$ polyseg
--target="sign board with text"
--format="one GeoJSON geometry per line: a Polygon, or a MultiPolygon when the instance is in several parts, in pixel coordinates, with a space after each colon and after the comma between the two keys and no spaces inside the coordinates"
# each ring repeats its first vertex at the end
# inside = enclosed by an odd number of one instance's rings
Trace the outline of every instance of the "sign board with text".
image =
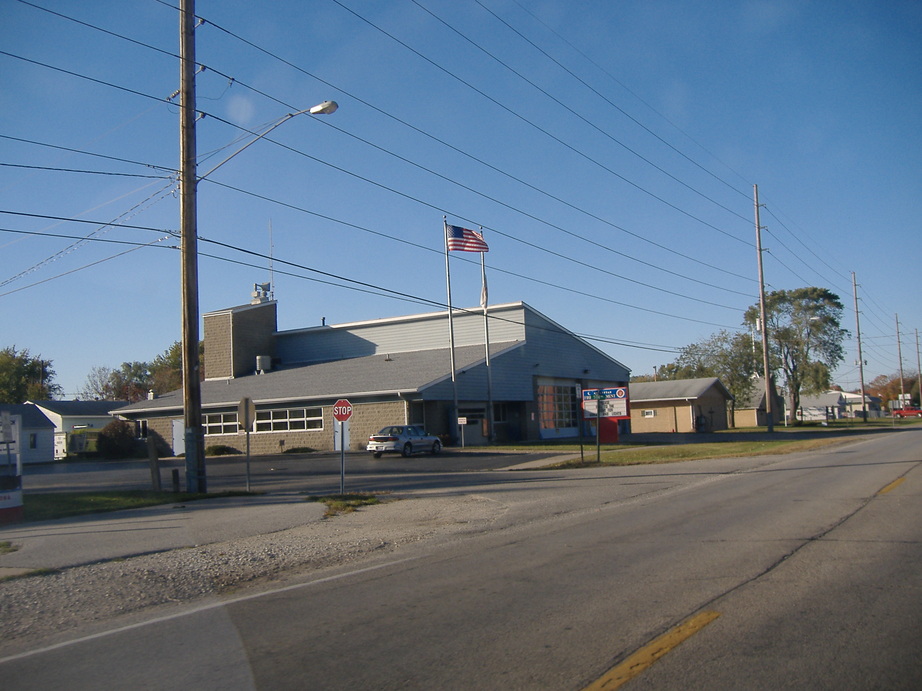
{"type": "Polygon", "coordinates": [[[601,389],[586,389],[582,391],[584,419],[594,419],[598,417],[606,418],[625,419],[630,419],[629,406],[629,398],[627,386],[601,389]]]}

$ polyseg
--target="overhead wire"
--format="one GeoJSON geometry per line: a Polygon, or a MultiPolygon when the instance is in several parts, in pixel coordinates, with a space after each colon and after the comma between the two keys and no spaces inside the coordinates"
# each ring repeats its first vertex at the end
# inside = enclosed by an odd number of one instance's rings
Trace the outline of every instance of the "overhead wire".
{"type": "MultiPolygon", "coordinates": [[[[748,223],[748,219],[740,215],[737,211],[726,206],[667,171],[580,113],[571,105],[565,103],[519,71],[514,68],[452,25],[434,12],[420,3],[419,0],[409,0],[414,4],[438,21],[444,26],[486,55],[523,81],[531,86],[576,117],[591,128],[658,171],[695,194],[748,223]]],[[[568,71],[570,75],[585,85],[577,76],[568,71]]],[[[531,45],[537,49],[536,45],[524,39],[531,45]]],[[[542,54],[549,58],[545,52],[539,50],[542,54]]],[[[499,19],[494,13],[490,12],[492,16],[499,19]]],[[[476,3],[486,9],[480,2],[476,3]]],[[[502,23],[511,29],[507,23],[502,23]]],[[[516,32],[520,37],[525,38],[516,32]]]]}
{"type": "MultiPolygon", "coordinates": [[[[739,310],[739,306],[724,305],[690,296],[619,275],[598,265],[576,259],[553,250],[544,245],[528,241],[489,225],[481,224],[483,228],[488,229],[497,234],[536,250],[598,272],[658,291],[692,301],[735,311],[739,310]]],[[[426,200],[346,169],[283,143],[270,137],[263,136],[262,140],[271,143],[342,173],[441,213],[446,213],[458,218],[466,218],[461,212],[454,212],[438,204],[426,200]]],[[[209,116],[233,127],[246,130],[241,126],[214,115],[209,116]]],[[[239,188],[233,188],[239,191],[244,191],[239,188]]],[[[250,132],[255,136],[256,132],[250,132]]]]}
{"type": "Polygon", "coordinates": [[[674,152],[729,189],[748,199],[748,193],[741,191],[669,142],[617,104],[604,94],[559,61],[488,7],[480,0],[473,1],[499,21],[577,81],[635,124],[674,152]]]}
{"type": "MultiPolygon", "coordinates": [[[[111,84],[97,80],[87,77],[83,77],[89,79],[92,81],[96,81],[99,83],[107,84],[109,86],[113,86],[116,88],[122,88],[117,85],[111,84]]],[[[14,57],[21,59],[25,59],[18,56],[12,55],[3,51],[0,51],[0,54],[10,55],[14,57]]],[[[128,91],[132,93],[141,93],[139,92],[135,92],[130,89],[124,89],[122,90],[128,91]]],[[[25,2],[22,4],[25,4],[33,6],[38,7],[32,3],[25,2]]],[[[136,42],[140,45],[144,45],[146,47],[152,47],[147,45],[140,42],[136,42]]],[[[66,73],[70,73],[68,71],[64,70],[58,70],[66,73]]],[[[160,51],[168,54],[170,54],[169,53],[165,51],[160,51]]],[[[50,67],[52,68],[50,69],[60,69],[58,68],[50,67]]],[[[496,232],[500,232],[495,230],[497,229],[492,229],[496,232]]],[[[21,3],[24,0],[20,0],[21,3]]],[[[337,2],[336,4],[342,4],[337,2]]],[[[828,268],[832,269],[832,266],[828,268]]],[[[35,63],[38,64],[43,64],[41,63],[35,63]]],[[[77,76],[82,76],[80,75],[74,75],[77,76]]],[[[785,248],[789,250],[790,252],[789,248],[785,248]]],[[[155,99],[158,100],[162,100],[160,99],[155,99]]],[[[480,3],[478,2],[478,4],[482,4],[480,3]]],[[[29,62],[33,62],[35,61],[31,61],[29,62]]],[[[78,171],[74,171],[72,172],[76,172],[78,171]]],[[[29,61],[28,59],[25,60],[29,61]]],[[[165,4],[167,3],[162,3],[165,4]]],[[[39,8],[42,9],[44,8],[39,8]]],[[[140,94],[143,95],[145,94],[140,94]]],[[[335,128],[338,129],[340,128],[335,128]]]]}
{"type": "MultiPolygon", "coordinates": [[[[756,281],[751,277],[735,273],[723,267],[708,263],[679,251],[592,213],[501,169],[486,161],[392,114],[338,85],[332,83],[294,63],[268,50],[207,18],[197,16],[206,27],[212,27],[263,54],[274,59],[324,85],[334,89],[357,102],[385,117],[479,164],[544,196],[607,225],[641,242],[715,271],[748,281],[756,281]]],[[[271,96],[265,95],[269,98],[289,107],[293,107],[271,96]]],[[[236,83],[252,88],[237,80],[236,83]]],[[[161,0],[156,0],[162,4],[169,5],[161,0]]]]}
{"type": "Polygon", "coordinates": [[[643,193],[685,216],[733,240],[748,246],[750,243],[724,230],[669,201],[617,172],[608,166],[560,138],[477,87],[468,81],[457,75],[368,19],[345,5],[339,0],[330,0],[373,28],[405,48],[423,60],[489,101],[508,113],[582,158],[643,193]]]}
{"type": "MultiPolygon", "coordinates": [[[[432,170],[419,165],[382,147],[380,147],[365,139],[360,138],[339,128],[334,128],[339,131],[358,139],[367,145],[372,146],[384,152],[397,157],[406,162],[421,168],[431,174],[436,175],[445,180],[461,186],[506,207],[514,210],[536,220],[579,239],[592,244],[606,251],[611,252],[629,259],[638,262],[656,270],[671,274],[681,278],[713,288],[741,295],[747,295],[747,294],[727,288],[716,286],[712,283],[684,275],[664,268],[624,253],[618,251],[613,248],[595,242],[555,224],[551,224],[533,215],[516,208],[499,200],[455,181],[432,170]]],[[[50,13],[54,15],[77,23],[88,28],[99,31],[111,36],[126,40],[132,43],[164,54],[173,57],[178,57],[173,53],[163,50],[151,45],[88,23],[60,13],[51,11],[36,4],[22,0],[17,0],[24,4],[50,13]]],[[[752,280],[751,278],[735,274],[715,265],[708,264],[699,260],[694,260],[705,265],[714,270],[722,271],[731,275],[748,280],[752,280]]],[[[114,88],[122,88],[117,85],[111,83],[93,79],[85,75],[79,75],[66,70],[62,70],[66,73],[100,82],[114,88]]],[[[260,90],[248,85],[246,87],[266,97],[281,103],[281,101],[260,90]]],[[[231,81],[235,81],[234,78],[212,68],[202,65],[203,70],[211,69],[222,76],[231,81]]],[[[727,307],[710,301],[702,300],[698,300],[707,304],[713,304],[718,306],[727,307]]],[[[690,299],[697,300],[697,298],[688,298],[688,296],[670,291],[665,291],[690,299]]],[[[643,284],[656,290],[664,290],[647,284],[643,284]]],[[[51,69],[60,69],[49,65],[43,65],[51,69]]],[[[161,100],[149,95],[147,96],[156,100],[161,100]]],[[[232,124],[225,120],[217,118],[228,124],[232,124]]],[[[249,130],[244,130],[251,134],[256,135],[249,130]]],[[[213,118],[217,116],[211,115],[213,118]]],[[[687,257],[687,255],[681,255],[687,257]]]]}
{"type": "MultiPolygon", "coordinates": [[[[277,270],[285,275],[384,297],[394,298],[447,310],[447,303],[392,289],[275,257],[272,261],[324,276],[320,279],[277,270]],[[337,283],[329,279],[347,283],[337,283]]],[[[168,239],[177,239],[178,231],[169,231],[165,236],[146,243],[92,237],[91,241],[115,244],[131,245],[130,249],[35,283],[0,294],[1,297],[56,279],[119,257],[136,250],[155,246],[168,239]]],[[[628,347],[666,352],[678,352],[678,348],[585,334],[581,334],[584,338],[628,347]]],[[[267,260],[269,255],[210,238],[200,236],[198,241],[267,260]]],[[[0,228],[0,232],[8,232],[50,237],[82,239],[82,236],[72,236],[34,231],[0,228]]],[[[262,266],[233,259],[220,255],[198,252],[202,256],[216,260],[258,268],[262,266]]],[[[163,232],[162,229],[126,224],[126,228],[163,232]]],[[[41,217],[41,215],[0,210],[2,214],[41,217]]],[[[473,310],[452,306],[453,311],[480,314],[479,310],[473,310]]],[[[497,315],[487,315],[494,320],[513,321],[497,315]]],[[[89,222],[83,219],[64,219],[60,217],[51,218],[76,222],[89,222]]],[[[538,327],[546,330],[558,332],[559,330],[546,327],[538,327]]],[[[179,249],[175,246],[165,246],[170,249],[179,249]]]]}

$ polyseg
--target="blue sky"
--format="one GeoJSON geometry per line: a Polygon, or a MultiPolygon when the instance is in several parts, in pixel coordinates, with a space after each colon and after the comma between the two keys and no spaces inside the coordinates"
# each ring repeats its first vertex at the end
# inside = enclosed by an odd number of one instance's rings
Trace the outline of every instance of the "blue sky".
{"type": "MultiPolygon", "coordinates": [[[[197,37],[200,175],[287,114],[331,98],[341,105],[335,115],[295,117],[227,162],[198,186],[200,308],[205,312],[248,302],[254,283],[268,282],[270,253],[281,330],[430,311],[445,299],[442,221],[485,230],[491,303],[523,301],[595,343],[640,375],[674,359],[677,348],[740,325],[744,310],[757,301],[753,184],[759,187],[767,288],[828,287],[844,300],[843,326],[855,332],[851,272],[857,274],[866,378],[898,372],[896,314],[907,375],[916,369],[915,329],[922,327],[919,293],[922,168],[922,6],[917,2],[623,2],[544,0],[321,0],[265,3],[199,0],[197,37]],[[359,293],[344,278],[376,287],[359,293]]],[[[78,393],[92,367],[151,360],[180,338],[180,320],[179,209],[170,172],[178,167],[178,108],[165,100],[178,88],[178,11],[159,0],[0,2],[0,347],[12,345],[51,360],[66,394],[78,393]]],[[[456,306],[476,306],[480,292],[478,255],[452,254],[452,291],[456,306]]],[[[858,387],[854,338],[835,380],[849,390],[858,387]]]]}

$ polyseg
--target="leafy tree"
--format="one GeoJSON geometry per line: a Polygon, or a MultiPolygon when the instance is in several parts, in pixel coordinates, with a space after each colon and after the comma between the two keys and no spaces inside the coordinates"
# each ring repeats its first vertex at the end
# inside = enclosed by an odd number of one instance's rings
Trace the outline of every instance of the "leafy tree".
{"type": "Polygon", "coordinates": [[[123,362],[120,368],[112,372],[111,379],[114,396],[114,400],[127,400],[132,402],[145,399],[150,388],[150,375],[148,362],[123,362]]]}
{"type": "Polygon", "coordinates": [[[116,400],[112,385],[112,380],[113,370],[105,366],[94,366],[91,370],[79,394],[83,400],[116,400]]]}
{"type": "Polygon", "coordinates": [[[0,403],[19,404],[29,400],[48,400],[62,393],[61,387],[54,382],[55,373],[50,360],[45,360],[38,356],[32,356],[28,349],[17,350],[14,345],[0,350],[0,403]]]}
{"type": "MultiPolygon", "coordinates": [[[[900,375],[897,373],[889,375],[880,375],[866,385],[866,392],[871,395],[876,396],[881,398],[883,408],[890,408],[890,401],[898,401],[901,388],[900,375]]],[[[911,393],[911,403],[918,405],[919,396],[918,377],[909,378],[904,376],[903,385],[906,393],[911,393]]]]}
{"type": "Polygon", "coordinates": [[[158,395],[182,388],[182,350],[180,341],[176,341],[163,353],[156,357],[149,367],[151,387],[158,395]]]}
{"type": "Polygon", "coordinates": [[[657,376],[661,379],[683,379],[707,377],[718,377],[737,401],[747,400],[752,393],[754,384],[753,375],[758,372],[759,359],[753,350],[753,341],[747,333],[731,333],[725,329],[701,341],[682,348],[676,362],[658,368],[657,376]]]}
{"type": "MultiPolygon", "coordinates": [[[[144,362],[123,362],[119,369],[102,366],[92,367],[80,395],[87,399],[116,400],[136,401],[145,398],[151,389],[159,395],[182,388],[182,356],[181,343],[177,341],[150,363],[144,362]]],[[[203,349],[200,343],[200,354],[203,349]]]]}
{"type": "MultiPolygon", "coordinates": [[[[819,393],[829,388],[831,371],[843,360],[843,341],[849,332],[840,325],[843,306],[838,296],[825,288],[809,287],[800,289],[772,291],[766,295],[766,318],[769,341],[770,364],[773,370],[781,371],[790,401],[792,413],[799,408],[801,393],[819,393]]],[[[759,304],[749,307],[744,316],[744,323],[755,326],[760,316],[759,304]]]]}

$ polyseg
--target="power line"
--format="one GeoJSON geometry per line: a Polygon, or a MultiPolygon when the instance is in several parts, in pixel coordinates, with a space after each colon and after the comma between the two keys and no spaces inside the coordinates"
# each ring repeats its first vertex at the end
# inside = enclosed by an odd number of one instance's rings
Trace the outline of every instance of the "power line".
{"type": "Polygon", "coordinates": [[[339,0],[330,0],[352,14],[359,19],[408,50],[437,69],[451,77],[508,113],[584,159],[645,194],[691,219],[735,241],[748,246],[750,243],[702,219],[687,211],[629,179],[543,128],[539,125],[487,94],[482,90],[455,74],[432,59],[426,56],[345,5],[339,0]]]}
{"type": "MultiPolygon", "coordinates": [[[[749,219],[717,201],[670,173],[605,130],[550,93],[545,89],[518,71],[450,24],[431,10],[422,5],[418,0],[410,0],[414,4],[473,46],[502,66],[507,70],[534,88],[599,133],[658,171],[697,195],[735,216],[748,223],[749,219]]],[[[478,2],[478,4],[499,20],[499,17],[478,2]]],[[[578,77],[568,70],[564,70],[573,77],[585,85],[578,77]]],[[[507,23],[503,22],[508,28],[513,29],[507,23]]],[[[520,33],[516,32],[522,38],[527,41],[520,33]]],[[[528,41],[533,47],[538,48],[534,44],[528,41]]],[[[547,57],[546,53],[539,51],[547,57]]]]}

